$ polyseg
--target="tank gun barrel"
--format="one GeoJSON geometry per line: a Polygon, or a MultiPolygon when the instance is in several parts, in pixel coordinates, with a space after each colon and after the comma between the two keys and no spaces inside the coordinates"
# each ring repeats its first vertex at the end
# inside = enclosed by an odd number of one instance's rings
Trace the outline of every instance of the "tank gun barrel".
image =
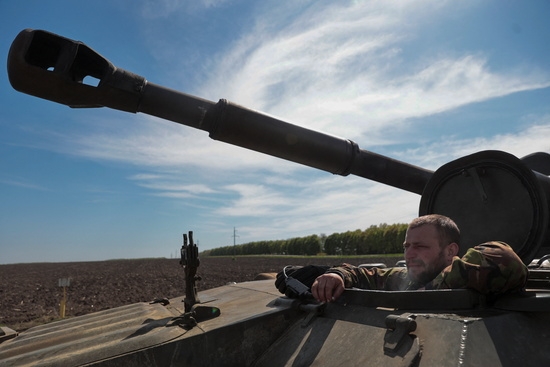
{"type": "Polygon", "coordinates": [[[28,29],[20,32],[13,42],[8,55],[8,74],[10,82],[16,90],[76,108],[107,107],[133,113],[142,112],[208,132],[211,138],[343,176],[352,174],[421,195],[419,215],[437,213],[453,218],[461,229],[461,255],[470,247],[488,241],[499,240],[509,243],[527,265],[536,256],[542,256],[550,251],[550,155],[541,151],[520,159],[506,152],[488,150],[475,153],[447,163],[434,172],[362,149],[352,141],[301,127],[221,99],[217,103],[150,83],[143,77],[116,67],[108,60],[81,42],[75,41],[45,31],[28,29]]]}
{"type": "Polygon", "coordinates": [[[352,174],[419,194],[423,191],[433,172],[416,166],[361,149],[354,142],[291,124],[273,117],[238,105],[222,99],[217,103],[183,93],[148,82],[145,78],[114,66],[111,62],[81,42],[71,40],[45,31],[28,29],[21,32],[12,43],[8,58],[8,71],[10,82],[16,90],[76,108],[107,107],[133,113],[141,112],[209,132],[211,138],[343,176],[352,174]],[[91,80],[99,83],[95,85],[87,83],[91,80]]]}

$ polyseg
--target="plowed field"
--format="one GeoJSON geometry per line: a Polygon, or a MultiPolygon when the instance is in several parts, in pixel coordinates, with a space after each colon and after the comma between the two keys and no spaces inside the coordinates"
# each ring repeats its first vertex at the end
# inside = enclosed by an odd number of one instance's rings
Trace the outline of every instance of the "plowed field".
{"type": "MultiPolygon", "coordinates": [[[[63,297],[63,288],[58,286],[59,279],[70,278],[70,285],[67,289],[66,317],[76,316],[133,303],[150,301],[156,298],[174,298],[185,294],[183,271],[178,259],[132,259],[94,262],[10,264],[0,266],[0,325],[4,325],[18,331],[59,318],[59,304],[63,297]]],[[[400,258],[378,258],[358,259],[313,257],[305,258],[261,257],[203,257],[197,274],[202,278],[197,284],[199,291],[217,287],[232,282],[252,281],[259,272],[278,272],[286,265],[335,265],[346,261],[352,264],[384,262],[391,266],[400,258]]]]}

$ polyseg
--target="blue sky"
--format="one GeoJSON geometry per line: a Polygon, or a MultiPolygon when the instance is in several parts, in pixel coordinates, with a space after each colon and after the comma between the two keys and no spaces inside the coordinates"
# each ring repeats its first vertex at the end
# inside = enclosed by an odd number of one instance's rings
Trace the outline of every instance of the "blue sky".
{"type": "MultiPolygon", "coordinates": [[[[482,149],[504,150],[520,157],[536,151],[550,151],[550,30],[548,1],[328,1],[121,1],[0,1],[0,51],[5,61],[11,41],[24,28],[43,29],[84,42],[119,67],[143,76],[151,82],[214,101],[223,98],[301,126],[355,141],[362,148],[433,170],[450,161],[482,149]]],[[[0,74],[0,263],[74,261],[174,256],[181,245],[181,234],[193,229],[201,250],[233,244],[233,228],[237,228],[237,243],[364,229],[375,223],[406,223],[417,215],[420,196],[357,177],[340,177],[209,139],[208,133],[142,114],[131,114],[103,108],[75,110],[12,90],[5,72],[0,74]]]]}

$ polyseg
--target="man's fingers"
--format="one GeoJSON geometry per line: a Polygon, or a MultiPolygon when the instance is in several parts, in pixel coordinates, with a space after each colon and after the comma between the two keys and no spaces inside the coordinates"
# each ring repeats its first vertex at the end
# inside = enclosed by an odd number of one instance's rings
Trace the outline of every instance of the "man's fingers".
{"type": "Polygon", "coordinates": [[[322,302],[330,302],[336,299],[343,293],[344,289],[343,281],[339,275],[331,273],[325,274],[317,278],[312,286],[312,295],[318,300],[322,302]]]}
{"type": "Polygon", "coordinates": [[[333,300],[335,300],[339,298],[341,296],[345,289],[342,283],[338,288],[336,288],[334,293],[333,294],[333,300]]]}
{"type": "Polygon", "coordinates": [[[317,278],[312,285],[311,289],[312,293],[312,295],[315,299],[320,300],[319,289],[319,285],[318,278],[317,278]]]}

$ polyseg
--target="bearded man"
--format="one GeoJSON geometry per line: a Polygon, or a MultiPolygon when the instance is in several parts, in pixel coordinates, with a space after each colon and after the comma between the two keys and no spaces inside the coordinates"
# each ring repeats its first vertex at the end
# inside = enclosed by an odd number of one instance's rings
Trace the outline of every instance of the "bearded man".
{"type": "Polygon", "coordinates": [[[385,269],[357,267],[345,264],[328,269],[324,274],[316,278],[311,287],[313,297],[322,302],[330,302],[335,300],[343,293],[345,288],[354,288],[391,291],[404,290],[466,288],[473,289],[484,294],[498,294],[522,290],[527,280],[528,271],[525,265],[509,245],[498,241],[487,242],[469,249],[462,258],[458,257],[460,237],[459,227],[449,218],[441,215],[432,214],[416,218],[409,224],[403,246],[406,267],[390,268],[385,269]]]}

